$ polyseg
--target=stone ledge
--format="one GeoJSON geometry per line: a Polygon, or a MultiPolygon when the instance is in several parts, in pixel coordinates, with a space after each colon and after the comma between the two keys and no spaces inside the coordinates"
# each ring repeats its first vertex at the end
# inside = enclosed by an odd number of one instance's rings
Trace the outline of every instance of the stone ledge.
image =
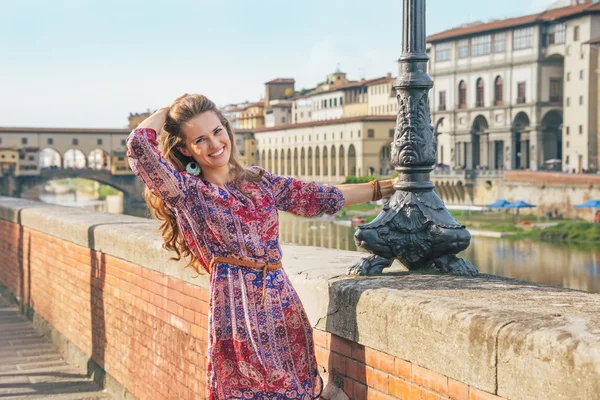
{"type": "MultiPolygon", "coordinates": [[[[283,245],[285,269],[303,301],[309,318],[315,327],[403,359],[489,392],[510,398],[590,399],[600,391],[600,295],[490,276],[462,277],[408,273],[395,267],[383,277],[351,278],[345,275],[346,268],[361,257],[362,253],[291,245],[283,245]]],[[[107,214],[0,197],[0,218],[85,246],[204,287],[208,286],[207,275],[194,279],[188,269],[183,270],[184,262],[167,261],[170,254],[163,250],[157,222],[135,217],[107,214]]]]}

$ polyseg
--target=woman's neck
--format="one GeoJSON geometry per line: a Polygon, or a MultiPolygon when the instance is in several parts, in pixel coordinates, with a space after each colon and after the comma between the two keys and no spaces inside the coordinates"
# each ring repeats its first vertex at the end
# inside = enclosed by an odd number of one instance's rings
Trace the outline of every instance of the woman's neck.
{"type": "Polygon", "coordinates": [[[232,179],[232,173],[231,169],[229,165],[216,169],[203,169],[202,172],[204,179],[211,183],[212,183],[224,189],[226,183],[230,182],[232,179]]]}

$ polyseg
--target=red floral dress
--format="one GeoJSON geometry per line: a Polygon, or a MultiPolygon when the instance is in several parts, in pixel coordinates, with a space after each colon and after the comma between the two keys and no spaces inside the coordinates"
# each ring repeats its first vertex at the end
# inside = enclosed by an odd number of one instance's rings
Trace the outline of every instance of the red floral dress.
{"type": "MultiPolygon", "coordinates": [[[[312,329],[299,298],[283,269],[268,272],[227,264],[215,264],[210,277],[210,298],[207,378],[207,399],[303,399],[316,399],[323,389],[314,354],[312,329]],[[263,279],[266,279],[266,295],[263,300],[263,279]]],[[[156,133],[153,129],[135,129],[127,140],[129,161],[133,171],[155,195],[163,199],[169,208],[173,210],[190,250],[207,267],[214,256],[260,260],[270,264],[281,262],[282,253],[278,240],[278,209],[303,216],[314,216],[324,213],[332,214],[339,211],[345,201],[342,193],[335,187],[278,176],[265,170],[262,180],[257,182],[239,181],[227,184],[225,190],[200,178],[176,170],[170,162],[162,157],[157,148],[156,133]]],[[[257,172],[261,167],[250,167],[257,172]]]]}

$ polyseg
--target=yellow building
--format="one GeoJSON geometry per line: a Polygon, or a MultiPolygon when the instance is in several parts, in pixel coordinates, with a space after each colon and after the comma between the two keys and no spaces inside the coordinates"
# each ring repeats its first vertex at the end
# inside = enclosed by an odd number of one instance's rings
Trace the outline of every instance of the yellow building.
{"type": "Polygon", "coordinates": [[[19,176],[20,172],[19,159],[19,151],[15,148],[0,148],[0,176],[9,176],[7,175],[19,176]]]}
{"type": "Polygon", "coordinates": [[[240,115],[239,119],[240,123],[240,129],[259,129],[265,126],[264,106],[264,102],[260,101],[260,102],[249,104],[245,109],[240,115]]]}
{"type": "Polygon", "coordinates": [[[127,156],[125,151],[113,151],[111,166],[111,173],[114,175],[129,175],[133,174],[132,170],[131,170],[127,156]]]}
{"type": "Polygon", "coordinates": [[[149,117],[152,113],[149,108],[147,111],[142,113],[134,113],[136,114],[130,113],[130,114],[128,118],[129,123],[128,125],[130,130],[132,130],[136,128],[142,121],[149,117]]]}
{"type": "Polygon", "coordinates": [[[396,116],[364,116],[302,123],[259,129],[254,132],[257,143],[258,164],[275,173],[323,183],[339,183],[345,181],[347,176],[368,176],[377,175],[382,176],[391,174],[392,170],[390,154],[390,145],[393,139],[396,122],[396,116]]]}

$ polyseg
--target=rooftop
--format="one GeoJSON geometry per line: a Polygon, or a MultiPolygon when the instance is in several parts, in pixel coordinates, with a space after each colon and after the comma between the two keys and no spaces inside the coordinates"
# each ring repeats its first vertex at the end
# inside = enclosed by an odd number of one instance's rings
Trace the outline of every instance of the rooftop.
{"type": "Polygon", "coordinates": [[[295,83],[295,79],[293,78],[277,78],[275,79],[274,79],[265,83],[266,84],[273,84],[284,83],[288,84],[291,83],[295,83]]]}
{"type": "Polygon", "coordinates": [[[444,40],[486,32],[512,28],[525,25],[539,24],[544,22],[559,21],[568,18],[587,13],[600,12],[600,3],[593,4],[586,0],[585,3],[570,6],[547,10],[540,13],[489,22],[464,25],[432,35],[427,38],[427,42],[438,42],[444,40]]]}

